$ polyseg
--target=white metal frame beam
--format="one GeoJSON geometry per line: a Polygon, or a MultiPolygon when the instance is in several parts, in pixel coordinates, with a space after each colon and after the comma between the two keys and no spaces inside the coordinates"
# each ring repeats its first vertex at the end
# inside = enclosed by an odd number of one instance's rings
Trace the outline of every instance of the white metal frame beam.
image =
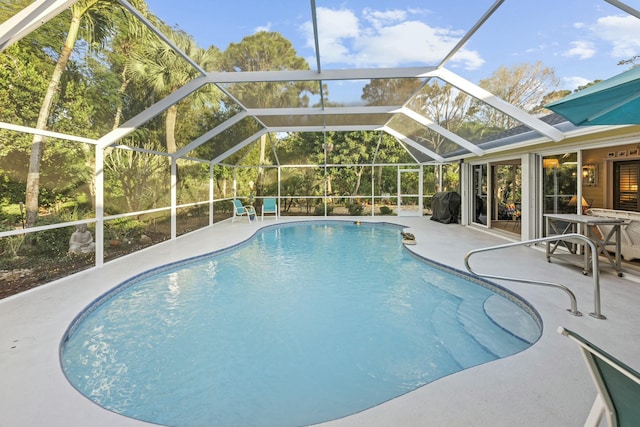
{"type": "Polygon", "coordinates": [[[224,122],[202,135],[180,149],[173,154],[174,158],[182,157],[196,148],[205,143],[215,136],[229,128],[243,119],[250,116],[245,112],[240,112],[224,122]]]}
{"type": "Polygon", "coordinates": [[[345,131],[343,132],[354,131],[376,131],[383,130],[385,126],[375,125],[357,125],[359,126],[348,125],[350,126],[342,125],[333,126],[319,125],[317,126],[302,126],[292,127],[290,126],[274,127],[267,129],[268,132],[278,133],[295,132],[293,131],[306,132],[338,132],[345,131]]]}
{"type": "Polygon", "coordinates": [[[253,116],[287,116],[310,115],[333,115],[366,114],[393,114],[401,112],[401,108],[397,106],[352,106],[350,107],[331,107],[321,108],[317,107],[303,108],[267,108],[247,109],[246,112],[253,116]]]}
{"type": "Polygon", "coordinates": [[[17,125],[4,122],[0,122],[0,129],[4,129],[17,132],[33,134],[39,135],[47,137],[60,139],[90,144],[98,144],[98,141],[95,139],[88,138],[72,135],[51,131],[33,128],[25,126],[17,125]]]}
{"type": "Polygon", "coordinates": [[[443,59],[438,66],[438,68],[445,66],[448,61],[452,58],[485,23],[494,12],[503,4],[505,0],[497,0],[466,34],[462,37],[454,47],[443,59]]]}
{"type": "Polygon", "coordinates": [[[258,132],[247,138],[232,148],[223,153],[212,160],[211,163],[215,164],[220,162],[241,149],[253,142],[260,137],[269,132],[265,129],[263,129],[258,132]]]}
{"type": "Polygon", "coordinates": [[[321,71],[311,70],[256,71],[224,72],[211,72],[207,73],[207,78],[209,83],[236,83],[269,82],[307,81],[330,80],[360,80],[422,77],[426,74],[434,71],[437,67],[407,67],[405,68],[372,68],[350,69],[338,69],[321,71]]]}
{"type": "Polygon", "coordinates": [[[464,79],[451,71],[442,68],[430,74],[431,76],[438,77],[473,97],[478,99],[497,109],[556,142],[560,141],[565,138],[563,133],[552,126],[512,105],[482,88],[464,79]]]}
{"type": "Polygon", "coordinates": [[[442,163],[446,161],[443,157],[436,153],[424,147],[415,141],[396,131],[386,126],[383,129],[383,130],[401,141],[406,144],[428,156],[437,161],[442,163]]]}
{"type": "Polygon", "coordinates": [[[118,128],[108,133],[99,139],[98,143],[100,147],[105,148],[132,132],[139,127],[159,114],[195,91],[207,83],[204,77],[198,77],[171,94],[162,99],[124,123],[118,128]]]}
{"type": "Polygon", "coordinates": [[[481,156],[485,154],[484,150],[483,150],[467,140],[463,138],[414,111],[405,107],[401,110],[403,114],[412,119],[429,128],[473,153],[481,156]]]}
{"type": "Polygon", "coordinates": [[[0,25],[0,52],[38,28],[78,1],[79,0],[36,0],[29,5],[0,25]]]}
{"type": "Polygon", "coordinates": [[[614,6],[639,19],[640,19],[640,11],[628,5],[621,1],[615,0],[604,0],[608,3],[614,6]]]}

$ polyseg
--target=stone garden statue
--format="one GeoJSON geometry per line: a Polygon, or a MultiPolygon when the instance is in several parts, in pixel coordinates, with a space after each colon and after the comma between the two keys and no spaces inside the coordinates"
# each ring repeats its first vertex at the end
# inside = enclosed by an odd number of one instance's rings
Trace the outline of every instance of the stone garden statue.
{"type": "Polygon", "coordinates": [[[79,225],[71,236],[69,243],[69,253],[89,253],[94,252],[95,248],[95,244],[91,233],[87,228],[85,224],[79,225]]]}

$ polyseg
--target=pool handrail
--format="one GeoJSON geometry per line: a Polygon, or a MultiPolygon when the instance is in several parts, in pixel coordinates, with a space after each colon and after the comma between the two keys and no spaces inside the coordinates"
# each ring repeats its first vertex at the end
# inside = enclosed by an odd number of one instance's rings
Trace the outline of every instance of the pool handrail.
{"type": "MultiPolygon", "coordinates": [[[[550,282],[479,273],[475,272],[470,266],[469,259],[473,254],[518,246],[529,246],[539,243],[543,243],[560,240],[577,243],[583,243],[589,246],[592,254],[599,254],[594,242],[589,238],[581,234],[575,233],[568,234],[551,236],[504,244],[471,250],[465,255],[464,260],[466,269],[472,274],[485,278],[511,281],[552,287],[560,289],[567,293],[570,299],[571,307],[566,311],[575,316],[579,316],[583,315],[577,310],[577,301],[574,293],[566,286],[561,284],[550,282]]],[[[607,319],[601,312],[600,301],[599,268],[599,259],[597,255],[592,257],[592,271],[594,286],[594,312],[589,314],[593,317],[599,319],[607,319]]]]}

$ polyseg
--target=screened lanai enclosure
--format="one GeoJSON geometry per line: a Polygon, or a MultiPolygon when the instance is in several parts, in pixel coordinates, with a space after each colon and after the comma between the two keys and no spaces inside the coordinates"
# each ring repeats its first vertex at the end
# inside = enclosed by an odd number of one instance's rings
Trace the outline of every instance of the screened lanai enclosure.
{"type": "MultiPolygon", "coordinates": [[[[430,199],[436,192],[459,191],[464,160],[507,150],[528,140],[562,141],[564,134],[545,119],[542,94],[520,93],[509,99],[492,91],[491,79],[481,84],[463,76],[476,56],[469,43],[487,37],[486,25],[510,27],[514,1],[448,1],[445,7],[461,11],[444,43],[436,47],[429,37],[386,48],[423,51],[425,60],[371,67],[364,58],[342,67],[332,66],[340,48],[331,34],[330,1],[283,1],[278,14],[290,9],[308,36],[304,54],[284,35],[264,28],[226,46],[202,45],[186,30],[154,11],[157,1],[131,0],[14,0],[0,5],[0,250],[2,258],[0,269],[18,275],[35,262],[52,267],[40,275],[42,283],[56,277],[56,270],[76,271],[232,217],[234,199],[254,205],[259,214],[263,198],[276,198],[280,215],[329,216],[430,215],[430,199]],[[68,254],[70,236],[81,223],[87,226],[96,244],[89,253],[68,254]]],[[[263,7],[262,2],[240,1],[236,12],[227,7],[211,20],[242,16],[243,8],[263,7]]],[[[620,1],[598,1],[608,13],[635,11],[620,1]]],[[[545,0],[529,6],[541,14],[553,9],[553,2],[545,0]]],[[[524,40],[531,35],[524,32],[512,37],[524,40]]],[[[583,1],[573,1],[578,11],[583,1]]]]}

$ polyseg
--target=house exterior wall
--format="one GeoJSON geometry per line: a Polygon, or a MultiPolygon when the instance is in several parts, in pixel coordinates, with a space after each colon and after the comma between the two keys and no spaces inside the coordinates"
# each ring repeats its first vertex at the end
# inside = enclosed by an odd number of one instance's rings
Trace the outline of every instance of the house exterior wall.
{"type": "Polygon", "coordinates": [[[615,162],[636,159],[640,160],[640,126],[594,127],[579,128],[562,141],[558,142],[545,141],[492,155],[476,156],[466,158],[461,188],[463,200],[462,224],[482,227],[471,221],[472,216],[471,211],[473,192],[471,166],[484,163],[488,164],[516,159],[520,159],[522,166],[521,229],[520,240],[527,240],[542,236],[542,223],[543,219],[541,203],[542,194],[540,157],[544,155],[577,152],[581,161],[577,169],[580,175],[575,178],[582,180],[581,172],[583,165],[595,166],[597,176],[596,183],[592,185],[582,185],[582,196],[592,203],[592,207],[613,208],[613,166],[615,162]]]}

